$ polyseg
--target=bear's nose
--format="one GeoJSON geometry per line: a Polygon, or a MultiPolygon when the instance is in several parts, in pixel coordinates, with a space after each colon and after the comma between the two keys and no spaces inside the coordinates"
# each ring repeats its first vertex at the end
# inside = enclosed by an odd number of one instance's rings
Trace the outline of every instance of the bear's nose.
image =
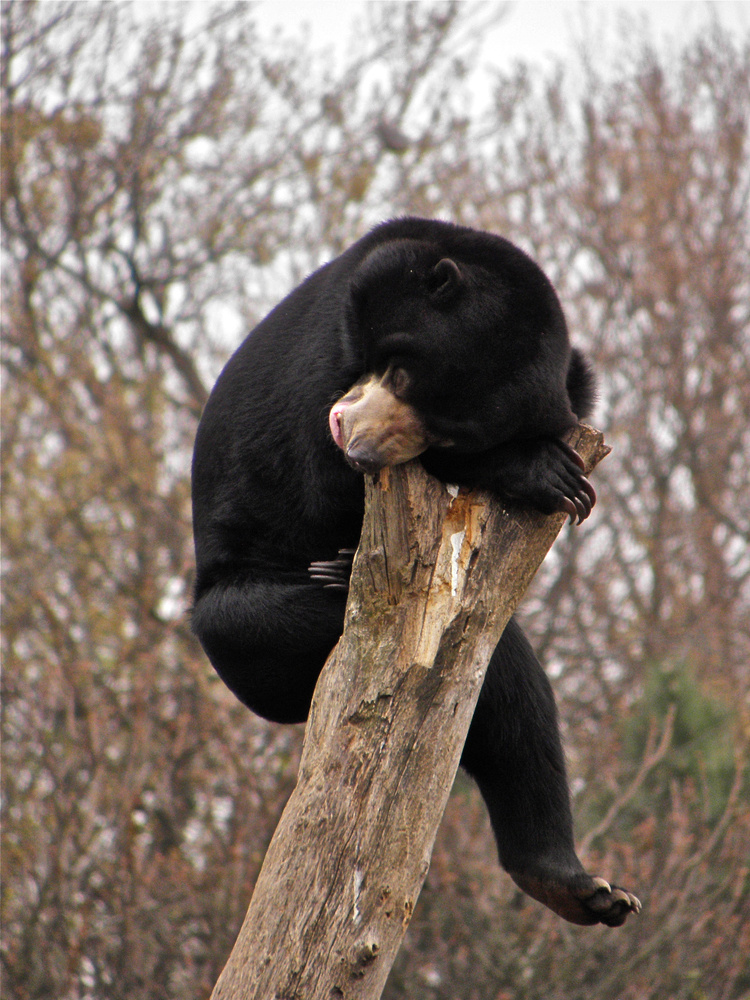
{"type": "Polygon", "coordinates": [[[356,471],[373,476],[377,474],[383,467],[384,463],[378,453],[371,445],[363,444],[355,444],[347,448],[345,455],[347,461],[356,471]]]}

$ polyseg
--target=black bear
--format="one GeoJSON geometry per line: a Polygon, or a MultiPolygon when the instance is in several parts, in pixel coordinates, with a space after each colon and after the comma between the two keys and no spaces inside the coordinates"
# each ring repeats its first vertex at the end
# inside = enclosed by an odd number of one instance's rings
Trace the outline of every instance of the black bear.
{"type": "MultiPolygon", "coordinates": [[[[264,718],[286,723],[306,720],[318,673],[342,632],[351,551],[357,547],[363,517],[364,475],[419,456],[426,469],[445,482],[483,488],[546,513],[565,511],[582,521],[596,500],[579,457],[560,437],[591,410],[594,378],[581,352],[571,348],[562,309],[550,281],[528,256],[502,237],[439,221],[404,217],[384,223],[306,279],[255,328],[225,366],[206,405],[197,434],[193,465],[193,511],[197,569],[192,626],[215,669],[240,700],[264,718]]],[[[635,896],[585,872],[574,850],[568,785],[551,685],[518,624],[512,619],[493,654],[463,752],[462,765],[477,782],[488,808],[502,864],[522,889],[573,923],[617,925],[641,907],[635,896]]]]}

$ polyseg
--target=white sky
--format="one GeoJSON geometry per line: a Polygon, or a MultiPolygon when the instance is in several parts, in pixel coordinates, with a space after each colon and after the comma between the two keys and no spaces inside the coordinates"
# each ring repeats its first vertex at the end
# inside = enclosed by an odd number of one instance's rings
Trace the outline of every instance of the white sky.
{"type": "MultiPolygon", "coordinates": [[[[496,64],[519,58],[539,61],[551,54],[562,54],[569,51],[573,40],[581,37],[583,22],[614,24],[620,11],[648,18],[657,41],[667,39],[680,41],[692,35],[715,14],[726,27],[746,35],[750,27],[750,0],[616,0],[510,0],[506,17],[487,40],[484,58],[496,64]]],[[[304,25],[309,26],[315,47],[345,44],[352,23],[365,6],[364,0],[264,0],[256,7],[260,24],[269,27],[277,24],[293,34],[304,25]]]]}

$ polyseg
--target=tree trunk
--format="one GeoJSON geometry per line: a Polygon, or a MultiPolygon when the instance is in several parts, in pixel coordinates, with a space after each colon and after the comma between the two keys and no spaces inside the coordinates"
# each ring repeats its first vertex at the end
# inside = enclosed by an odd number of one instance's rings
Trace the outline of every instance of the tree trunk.
{"type": "MultiPolygon", "coordinates": [[[[240,934],[211,1000],[378,1000],[427,873],[434,839],[455,775],[488,661],[509,619],[564,522],[565,515],[546,516],[526,510],[507,510],[486,494],[446,488],[415,462],[382,472],[377,482],[368,479],[364,524],[352,574],[344,632],[318,680],[306,733],[298,781],[271,842],[240,934]]],[[[600,433],[581,426],[569,438],[590,469],[608,453],[600,433]]]]}

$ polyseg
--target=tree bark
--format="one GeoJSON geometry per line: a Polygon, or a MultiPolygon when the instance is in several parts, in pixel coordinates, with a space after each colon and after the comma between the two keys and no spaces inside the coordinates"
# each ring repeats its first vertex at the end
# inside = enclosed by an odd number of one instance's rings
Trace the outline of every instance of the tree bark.
{"type": "MultiPolygon", "coordinates": [[[[377,482],[368,479],[364,525],[352,572],[344,632],[318,680],[306,733],[298,780],[268,850],[238,939],[212,995],[212,1000],[375,1000],[380,997],[427,872],[434,839],[454,778],[488,661],[509,619],[564,522],[565,514],[548,517],[532,511],[506,508],[486,494],[444,487],[415,462],[382,472],[377,482]]],[[[569,438],[590,469],[609,452],[599,432],[580,425],[569,438]]]]}

